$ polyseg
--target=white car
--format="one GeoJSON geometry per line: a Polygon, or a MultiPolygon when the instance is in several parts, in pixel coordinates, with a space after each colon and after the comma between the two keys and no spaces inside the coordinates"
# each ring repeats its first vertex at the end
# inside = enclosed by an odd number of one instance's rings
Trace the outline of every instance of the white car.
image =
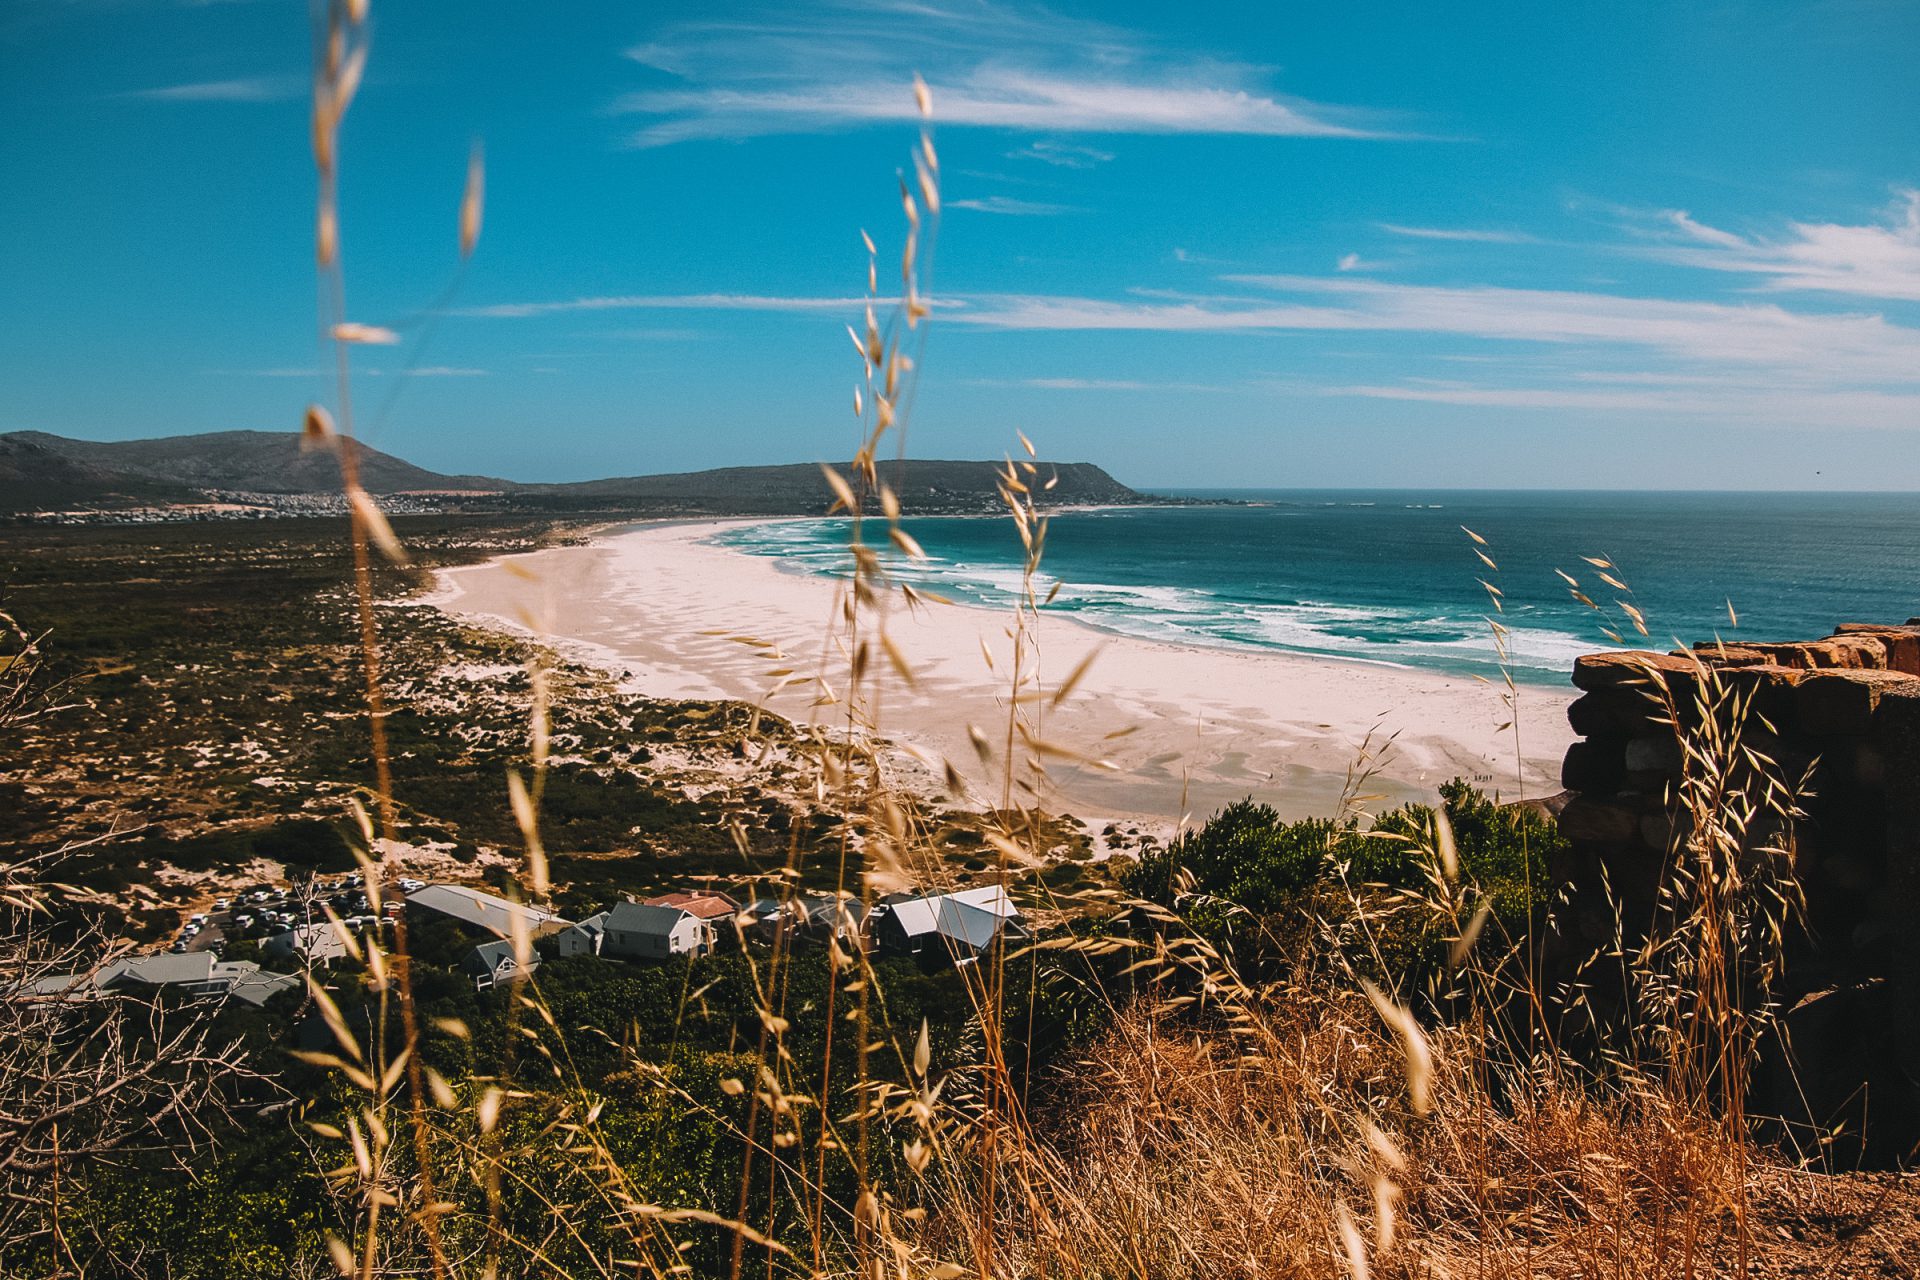
{"type": "Polygon", "coordinates": [[[196,926],[205,926],[208,922],[208,916],[203,913],[195,913],[189,917],[189,924],[196,926]]]}
{"type": "Polygon", "coordinates": [[[213,907],[217,911],[226,911],[231,910],[233,904],[231,899],[222,897],[216,900],[213,907]]]}

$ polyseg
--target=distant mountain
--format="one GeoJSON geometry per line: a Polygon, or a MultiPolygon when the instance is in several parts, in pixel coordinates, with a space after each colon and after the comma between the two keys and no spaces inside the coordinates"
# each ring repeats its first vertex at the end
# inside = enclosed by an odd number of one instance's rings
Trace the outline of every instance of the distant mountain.
{"type": "MultiPolygon", "coordinates": [[[[204,501],[208,489],[279,495],[325,495],[340,488],[340,465],[332,451],[302,451],[299,434],[240,431],[118,442],[83,441],[40,432],[0,433],[0,511],[110,510],[123,507],[204,501]]],[[[361,482],[373,494],[466,494],[441,501],[442,506],[504,510],[630,514],[819,514],[832,504],[832,492],[819,467],[812,464],[736,467],[686,473],[616,478],[568,484],[524,484],[494,478],[433,473],[391,455],[356,444],[361,482]]],[[[908,510],[924,513],[991,511],[998,507],[998,475],[1004,464],[976,461],[914,460],[882,463],[882,474],[908,510]]],[[[1031,481],[1044,504],[1127,504],[1153,501],[1088,463],[1038,463],[1031,481]]]]}
{"type": "MultiPolygon", "coordinates": [[[[830,507],[834,495],[819,466],[814,463],[723,468],[696,472],[607,479],[561,485],[521,485],[515,492],[516,503],[539,507],[731,514],[816,514],[830,507]]],[[[1002,462],[918,460],[882,462],[879,472],[907,510],[928,513],[992,510],[999,506],[998,489],[1002,462]]],[[[1091,463],[1037,463],[1033,486],[1044,504],[1124,504],[1150,501],[1091,463]]]]}
{"type": "MultiPolygon", "coordinates": [[[[142,500],[192,500],[194,490],[217,489],[279,494],[336,493],[342,480],[338,458],[328,450],[303,451],[299,433],[235,431],[118,442],[85,441],[25,430],[0,436],[0,494],[13,509],[43,508],[83,499],[84,489],[91,484],[104,500],[118,494],[142,500]],[[45,493],[32,491],[38,483],[50,486],[45,493]]],[[[355,445],[361,483],[369,492],[386,494],[414,490],[501,490],[512,487],[506,482],[477,476],[448,476],[431,472],[359,443],[355,445]]]]}

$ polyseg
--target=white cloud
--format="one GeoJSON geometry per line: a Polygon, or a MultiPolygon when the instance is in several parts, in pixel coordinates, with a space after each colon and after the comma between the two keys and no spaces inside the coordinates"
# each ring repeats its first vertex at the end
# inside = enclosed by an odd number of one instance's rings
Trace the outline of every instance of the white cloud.
{"type": "Polygon", "coordinates": [[[1896,325],[1877,315],[1803,313],[1764,303],[1731,304],[1646,298],[1586,292],[1395,284],[1347,277],[1232,276],[1235,283],[1306,299],[1278,301],[1248,297],[1122,301],[1066,296],[998,295],[969,297],[945,321],[999,329],[1194,332],[1324,331],[1429,333],[1516,343],[1649,348],[1677,360],[1825,371],[1827,377],[1908,383],[1920,381],[1920,331],[1896,325]]]}
{"type": "Polygon", "coordinates": [[[1027,388],[1042,390],[1112,392],[1222,392],[1230,389],[1219,385],[1179,382],[1158,382],[1145,380],[1068,377],[1037,377],[1015,380],[973,379],[967,385],[1027,388]]]}
{"type": "Polygon", "coordinates": [[[989,213],[1016,216],[1046,216],[1077,212],[1073,207],[1051,203],[1030,201],[996,195],[982,198],[946,201],[946,207],[989,213]]]}
{"type": "Polygon", "coordinates": [[[1652,388],[1627,390],[1566,387],[1509,387],[1463,384],[1408,384],[1337,386],[1321,388],[1324,395],[1433,403],[1501,410],[1549,412],[1594,412],[1620,417],[1658,418],[1664,416],[1694,417],[1782,426],[1905,429],[1920,428],[1920,394],[1890,393],[1870,390],[1713,387],[1710,391],[1652,388]]]}
{"type": "Polygon", "coordinates": [[[583,297],[565,300],[493,304],[461,309],[454,314],[486,318],[525,318],[565,313],[616,310],[734,310],[784,312],[835,311],[859,312],[870,301],[862,297],[807,297],[709,293],[689,295],[620,295],[583,297]]]}
{"type": "Polygon", "coordinates": [[[1516,244],[1534,242],[1534,237],[1522,233],[1497,230],[1465,228],[1432,228],[1384,222],[1374,224],[1381,230],[1400,237],[1442,241],[1516,244]]]}
{"type": "Polygon", "coordinates": [[[1725,248],[1746,248],[1746,242],[1732,234],[1703,224],[1693,219],[1686,210],[1669,210],[1664,212],[1667,220],[1690,239],[1725,248]]]}
{"type": "Polygon", "coordinates": [[[1089,169],[1114,159],[1113,153],[1092,147],[1053,139],[1037,139],[1023,149],[1007,153],[1007,158],[1036,160],[1053,166],[1080,170],[1089,169]]]}
{"type": "Polygon", "coordinates": [[[1342,273],[1373,271],[1381,269],[1384,265],[1380,262],[1363,258],[1357,253],[1348,253],[1339,258],[1335,268],[1342,273]]]}
{"type": "Polygon", "coordinates": [[[118,96],[154,101],[183,102],[267,103],[300,99],[310,90],[306,78],[291,76],[275,76],[188,83],[133,91],[118,96]]]}
{"type": "MultiPolygon", "coordinates": [[[[993,330],[1203,333],[1316,331],[1430,334],[1535,347],[1642,350],[1690,365],[1796,372],[1823,380],[1912,385],[1920,382],[1920,331],[1871,314],[1797,312],[1770,302],[1725,303],[1638,297],[1592,292],[1414,285],[1346,276],[1235,275],[1224,278],[1243,292],[1209,296],[1142,290],[1123,300],[1070,295],[978,294],[940,296],[931,302],[941,323],[993,330]]],[[[863,297],[707,293],[676,295],[608,295],[549,301],[501,303],[468,308],[458,314],[477,317],[520,318],[609,310],[689,310],[859,314],[868,303],[863,297]]]]}
{"type": "MultiPolygon", "coordinates": [[[[683,83],[626,94],[613,109],[654,118],[631,136],[637,146],[656,146],[703,138],[739,138],[919,120],[909,84],[921,72],[932,90],[935,124],[1068,133],[1191,133],[1342,137],[1384,136],[1357,112],[1285,97],[1264,86],[1257,68],[1169,55],[1129,32],[1098,23],[975,0],[952,3],[839,3],[798,21],[688,23],[668,28],[628,54],[635,62],[683,83]]],[[[1017,154],[1074,168],[1108,158],[1108,153],[1046,139],[1017,154]]]]}
{"type": "Polygon", "coordinates": [[[1787,235],[1769,239],[1744,237],[1700,223],[1683,211],[1667,211],[1663,217],[1684,239],[1685,243],[1654,249],[1655,256],[1684,265],[1761,277],[1761,287],[1769,290],[1819,292],[1904,301],[1920,301],[1920,191],[1903,191],[1885,221],[1867,224],[1791,223],[1787,235]]]}

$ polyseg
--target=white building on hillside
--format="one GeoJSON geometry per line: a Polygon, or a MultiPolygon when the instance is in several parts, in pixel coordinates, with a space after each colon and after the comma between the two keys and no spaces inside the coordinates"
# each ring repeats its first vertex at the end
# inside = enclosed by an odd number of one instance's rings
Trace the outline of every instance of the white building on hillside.
{"type": "Polygon", "coordinates": [[[554,912],[520,903],[465,886],[436,884],[426,886],[406,896],[408,910],[427,910],[446,916],[472,928],[485,931],[502,938],[511,937],[516,913],[524,920],[529,936],[537,938],[565,929],[570,923],[554,912]]]}
{"type": "Polygon", "coordinates": [[[622,902],[608,912],[601,948],[601,955],[635,959],[664,959],[679,955],[707,955],[712,945],[711,925],[684,908],[622,902]]]}

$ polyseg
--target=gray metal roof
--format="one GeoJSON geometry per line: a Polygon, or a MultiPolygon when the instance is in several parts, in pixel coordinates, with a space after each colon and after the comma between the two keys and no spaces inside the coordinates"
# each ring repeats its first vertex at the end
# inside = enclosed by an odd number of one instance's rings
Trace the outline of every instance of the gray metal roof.
{"type": "Polygon", "coordinates": [[[528,932],[535,936],[552,930],[552,926],[565,927],[570,923],[555,913],[464,886],[436,884],[426,886],[407,896],[407,904],[430,909],[504,938],[511,936],[513,916],[518,912],[525,921],[528,932]]]}
{"type": "Polygon", "coordinates": [[[623,901],[612,908],[608,915],[606,927],[611,930],[668,937],[683,918],[691,918],[691,913],[680,907],[670,907],[623,901]]]}
{"type": "MultiPolygon", "coordinates": [[[[467,958],[470,963],[476,962],[490,974],[497,974],[504,963],[515,961],[514,949],[511,940],[501,940],[480,944],[473,948],[467,958]]],[[[539,964],[538,954],[530,953],[525,968],[532,969],[539,964]]]]}

